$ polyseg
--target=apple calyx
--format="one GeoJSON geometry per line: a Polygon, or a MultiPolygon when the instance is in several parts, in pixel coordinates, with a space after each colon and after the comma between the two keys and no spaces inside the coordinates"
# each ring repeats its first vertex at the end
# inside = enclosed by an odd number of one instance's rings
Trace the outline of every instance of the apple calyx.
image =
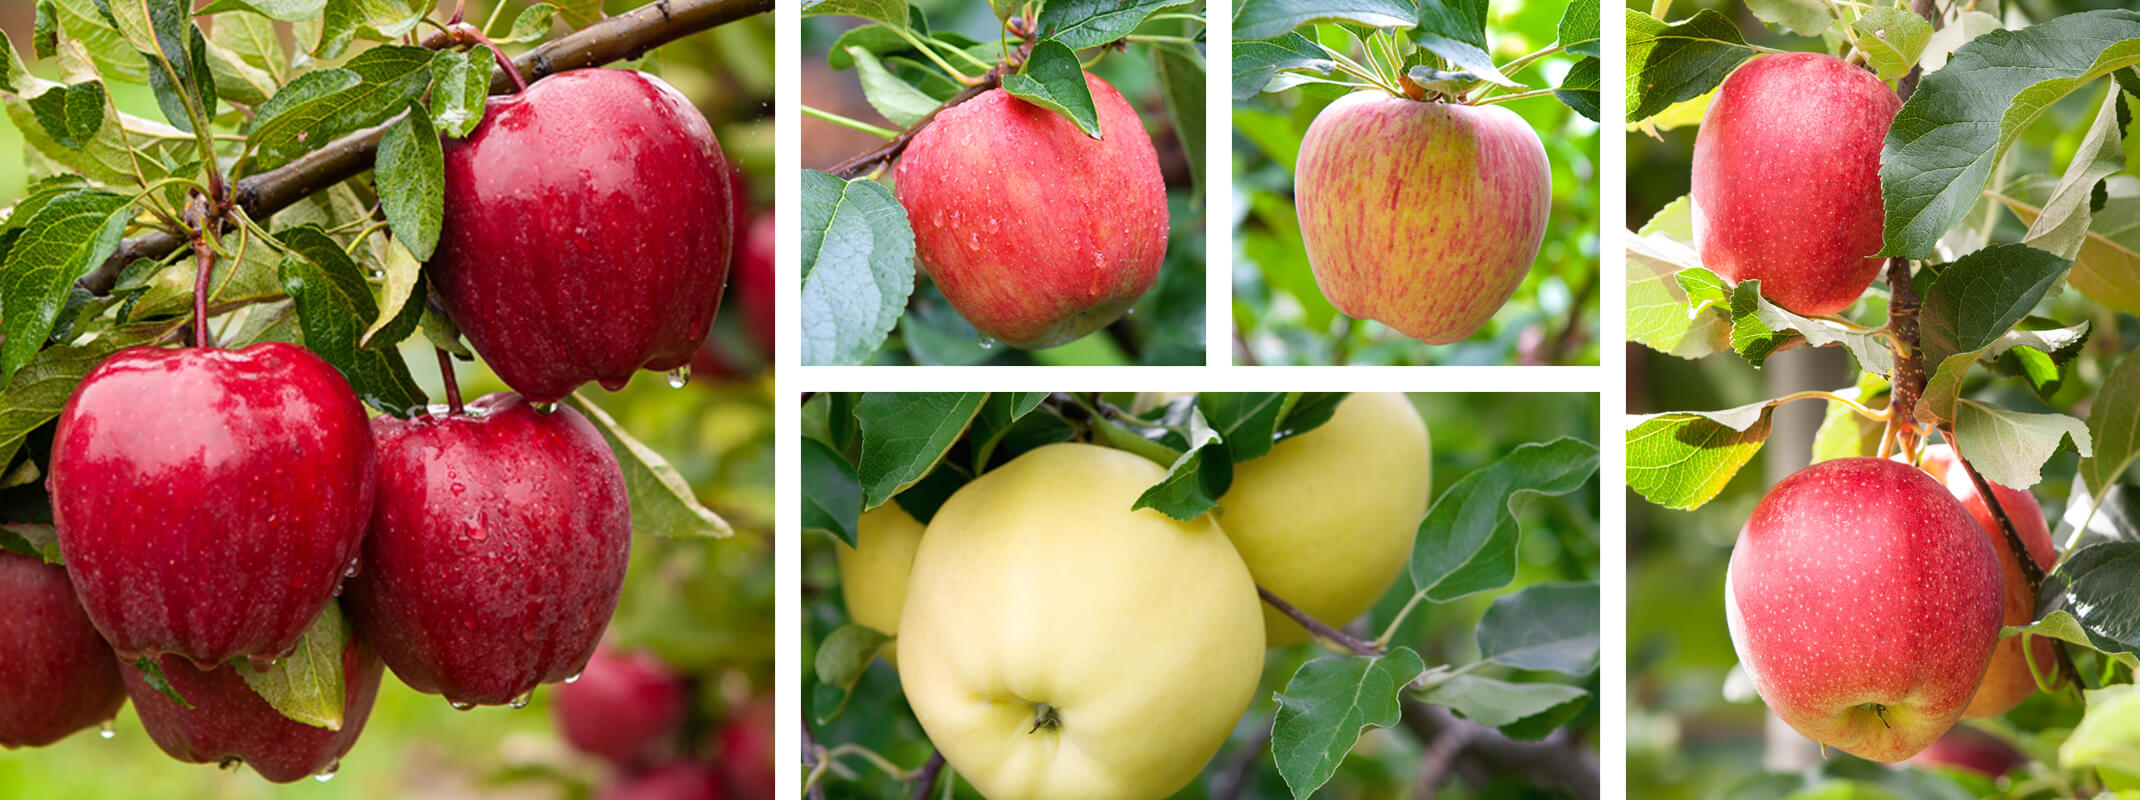
{"type": "Polygon", "coordinates": [[[1054,731],[1062,726],[1059,711],[1053,706],[1045,702],[1036,702],[1034,706],[1036,711],[1035,723],[1028,733],[1035,733],[1044,728],[1054,731]]]}

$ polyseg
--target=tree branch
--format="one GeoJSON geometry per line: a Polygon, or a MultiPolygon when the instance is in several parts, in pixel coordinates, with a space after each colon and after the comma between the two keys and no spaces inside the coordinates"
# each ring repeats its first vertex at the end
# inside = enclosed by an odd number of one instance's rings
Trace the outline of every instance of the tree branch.
{"type": "MultiPolygon", "coordinates": [[[[654,47],[730,22],[773,10],[773,0],[660,0],[552,40],[513,60],[529,82],[559,72],[637,58],[654,47]]],[[[344,137],[279,168],[243,178],[235,184],[234,198],[249,217],[260,221],[310,195],[370,170],[381,136],[399,117],[382,125],[344,137]]],[[[184,244],[182,238],[160,231],[125,240],[111,257],[77,282],[78,286],[100,296],[108,294],[123,269],[138,258],[160,259],[184,244]]],[[[489,92],[500,95],[513,85],[512,79],[501,70],[494,73],[489,92]]],[[[448,46],[452,40],[441,35],[425,39],[424,46],[448,46]]]]}
{"type": "Polygon", "coordinates": [[[1316,637],[1335,643],[1358,655],[1367,656],[1383,656],[1383,651],[1373,643],[1361,640],[1335,628],[1317,619],[1272,593],[1267,589],[1257,586],[1258,593],[1265,602],[1294,620],[1316,637]]]}
{"type": "MultiPolygon", "coordinates": [[[[1918,437],[1915,406],[1923,391],[1927,378],[1922,358],[1917,314],[1922,303],[1914,288],[1909,259],[1896,257],[1888,259],[1887,278],[1891,289],[1889,330],[1895,342],[1896,365],[1892,376],[1888,438],[1896,441],[1899,448],[1905,452],[1915,451],[1918,437]]],[[[1928,21],[1935,31],[1943,25],[1932,0],[1913,0],[1910,10],[1928,21]]],[[[1896,89],[1899,98],[1907,102],[1921,78],[1923,68],[1919,65],[1913,67],[1898,83],[1896,89]]]]}
{"type": "Polygon", "coordinates": [[[1597,800],[1600,795],[1600,777],[1596,758],[1564,729],[1536,742],[1517,741],[1489,728],[1457,717],[1445,709],[1408,699],[1403,702],[1403,725],[1423,742],[1438,742],[1453,734],[1461,734],[1463,747],[1452,759],[1453,771],[1475,786],[1483,786],[1495,777],[1515,777],[1538,787],[1563,791],[1581,800],[1597,800]]]}
{"type": "Polygon", "coordinates": [[[845,180],[852,180],[878,165],[891,163],[910,145],[912,140],[942,112],[974,98],[987,91],[1000,87],[1002,78],[1015,72],[1029,56],[1035,39],[1027,37],[1004,62],[989,70],[973,85],[966,87],[942,104],[883,144],[832,167],[828,172],[845,180]]]}

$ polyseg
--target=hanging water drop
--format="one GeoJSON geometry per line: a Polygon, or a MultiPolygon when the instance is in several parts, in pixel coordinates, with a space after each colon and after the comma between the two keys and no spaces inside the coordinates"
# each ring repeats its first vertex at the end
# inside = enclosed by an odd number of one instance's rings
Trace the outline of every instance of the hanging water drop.
{"type": "Polygon", "coordinates": [[[691,378],[691,367],[687,364],[668,371],[667,376],[668,385],[674,389],[680,389],[687,385],[691,378]]]}
{"type": "Polygon", "coordinates": [[[584,673],[576,673],[562,681],[566,685],[570,685],[578,682],[584,673]]]}
{"type": "Polygon", "coordinates": [[[107,740],[111,740],[115,738],[116,734],[114,727],[114,721],[108,719],[101,723],[98,730],[98,734],[101,739],[107,740]]]}
{"type": "Polygon", "coordinates": [[[984,334],[980,336],[977,342],[978,346],[983,349],[991,349],[995,346],[997,342],[994,338],[984,334]]]}
{"type": "Polygon", "coordinates": [[[338,771],[339,767],[339,760],[329,763],[324,769],[323,769],[312,776],[315,781],[322,783],[326,783],[332,780],[338,771]]]}
{"type": "Polygon", "coordinates": [[[513,698],[509,701],[509,707],[516,709],[521,709],[526,707],[531,702],[534,690],[530,690],[520,695],[513,698]]]}
{"type": "Polygon", "coordinates": [[[451,707],[458,711],[469,711],[475,707],[475,703],[458,700],[448,700],[451,707]]]}

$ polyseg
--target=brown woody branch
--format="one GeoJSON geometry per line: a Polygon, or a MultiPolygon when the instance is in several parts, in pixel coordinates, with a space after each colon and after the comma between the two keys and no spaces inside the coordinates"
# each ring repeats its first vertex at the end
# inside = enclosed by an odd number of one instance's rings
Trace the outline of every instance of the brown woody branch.
{"type": "Polygon", "coordinates": [[[1497,731],[1457,717],[1445,709],[1408,699],[1403,702],[1403,725],[1423,742],[1438,742],[1453,734],[1462,735],[1462,748],[1451,758],[1451,771],[1475,786],[1483,786],[1497,778],[1517,778],[1539,788],[1559,790],[1581,800],[1598,800],[1601,789],[1597,758],[1565,728],[1537,742],[1513,740],[1497,731]]]}
{"type": "Polygon", "coordinates": [[[880,146],[835,165],[828,172],[845,180],[851,180],[882,164],[888,164],[898,158],[917,135],[945,110],[963,103],[1000,86],[1003,77],[1016,71],[1029,55],[1035,39],[1026,38],[1005,61],[984,74],[977,83],[966,87],[925,116],[880,146]]]}
{"type": "MultiPolygon", "coordinates": [[[[514,63],[529,82],[559,72],[637,58],[651,49],[689,35],[773,9],[773,0],[661,0],[607,19],[544,44],[514,59],[514,63]]],[[[235,183],[235,202],[251,219],[263,219],[304,198],[371,169],[381,135],[395,120],[385,124],[346,136],[279,168],[243,178],[235,183]]],[[[160,230],[125,240],[111,257],[76,283],[96,295],[107,295],[126,266],[138,258],[162,259],[184,244],[183,238],[160,230]]],[[[502,70],[495,72],[489,92],[501,95],[513,82],[502,70]]],[[[423,46],[437,48],[453,45],[453,38],[440,34],[424,39],[423,46]]]]}
{"type": "Polygon", "coordinates": [[[1263,601],[1298,623],[1314,636],[1337,644],[1358,655],[1367,656],[1380,656],[1384,654],[1383,650],[1373,643],[1360,640],[1319,620],[1258,585],[1257,590],[1263,601]]]}
{"type": "MultiPolygon", "coordinates": [[[[1926,385],[1927,377],[1921,351],[1918,318],[1921,301],[1915,290],[1909,258],[1892,257],[1887,264],[1887,279],[1891,289],[1889,330],[1893,339],[1896,362],[1891,380],[1890,411],[1888,422],[1889,434],[1903,452],[1915,452],[1918,435],[1915,407],[1926,385]]],[[[1913,0],[1910,10],[1929,22],[1935,31],[1942,26],[1942,18],[1932,0],[1913,0]]],[[[1922,77],[1922,65],[1913,66],[1897,85],[1897,96],[1906,102],[1922,77]]]]}

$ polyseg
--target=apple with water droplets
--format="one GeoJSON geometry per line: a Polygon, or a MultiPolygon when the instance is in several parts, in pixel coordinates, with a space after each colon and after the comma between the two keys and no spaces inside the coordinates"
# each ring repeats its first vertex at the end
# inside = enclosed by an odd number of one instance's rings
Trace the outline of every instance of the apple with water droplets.
{"type": "Polygon", "coordinates": [[[656,77],[630,70],[582,69],[545,76],[520,93],[490,99],[484,118],[468,137],[445,144],[444,216],[438,248],[426,268],[459,329],[505,383],[535,402],[554,402],[588,381],[619,389],[640,369],[662,371],[686,368],[710,328],[726,280],[733,233],[730,169],[709,124],[681,93],[656,77]]]}
{"type": "Polygon", "coordinates": [[[253,690],[233,664],[205,671],[180,658],[165,655],[156,662],[172,689],[191,707],[182,706],[147,683],[135,664],[121,662],[118,667],[146,733],[165,753],[182,762],[221,764],[240,760],[270,782],[286,783],[333,772],[361,735],[377,694],[384,669],[379,659],[360,637],[353,635],[346,639],[342,653],[344,698],[343,719],[338,731],[312,726],[286,717],[253,690]]]}
{"type": "Polygon", "coordinates": [[[995,88],[941,112],[911,140],[896,169],[896,192],[912,226],[917,259],[954,308],[985,337],[1027,350],[1051,347],[1073,341],[1122,317],[1152,285],[1166,252],[1169,225],[1166,189],[1152,142],[1136,112],[1112,85],[1089,72],[1085,78],[1097,111],[1101,139],[1088,136],[1062,115],[995,88]]]}
{"type": "Polygon", "coordinates": [[[545,412],[518,394],[500,393],[479,398],[460,411],[440,408],[405,420],[382,416],[372,421],[378,449],[378,495],[361,571],[351,582],[346,603],[352,622],[402,681],[419,692],[443,695],[456,706],[523,704],[535,686],[577,676],[593,654],[617,603],[627,567],[632,521],[621,466],[596,428],[581,413],[563,405],[545,412]]]}
{"type": "Polygon", "coordinates": [[[241,656],[265,663],[288,652],[331,599],[354,563],[374,499],[373,446],[364,408],[344,378],[319,356],[292,344],[264,343],[239,350],[137,347],[114,354],[83,377],[58,419],[47,482],[58,540],[76,590],[90,619],[123,660],[172,653],[207,669],[241,656]]]}
{"type": "Polygon", "coordinates": [[[65,568],[11,552],[0,551],[0,620],[0,748],[43,747],[81,730],[105,723],[115,715],[126,697],[111,650],[80,607],[65,568]]]}

